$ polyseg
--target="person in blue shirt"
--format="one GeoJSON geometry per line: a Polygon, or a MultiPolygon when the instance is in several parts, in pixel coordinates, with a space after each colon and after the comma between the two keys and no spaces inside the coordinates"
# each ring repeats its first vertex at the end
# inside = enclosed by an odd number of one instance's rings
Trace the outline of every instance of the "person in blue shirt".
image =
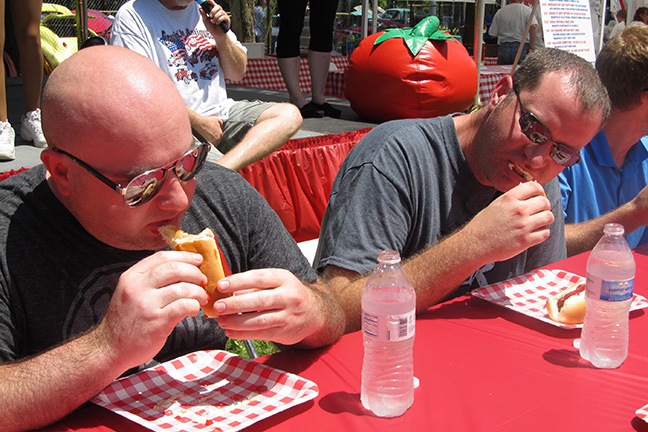
{"type": "Polygon", "coordinates": [[[567,252],[569,256],[592,249],[603,233],[605,223],[616,222],[624,225],[627,239],[631,249],[648,242],[648,189],[648,97],[648,26],[632,25],[605,44],[596,61],[597,71],[608,92],[612,106],[611,115],[603,129],[580,151],[581,163],[567,168],[560,173],[561,195],[565,220],[565,233],[567,244],[567,252]]]}

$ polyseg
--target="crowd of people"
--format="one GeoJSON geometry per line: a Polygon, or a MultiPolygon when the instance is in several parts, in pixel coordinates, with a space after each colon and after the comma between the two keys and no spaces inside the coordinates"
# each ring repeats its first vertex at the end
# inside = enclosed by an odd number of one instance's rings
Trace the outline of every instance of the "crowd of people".
{"type": "MultiPolygon", "coordinates": [[[[287,349],[322,347],[333,343],[345,333],[360,329],[361,291],[381,249],[396,249],[417,292],[417,311],[476,288],[513,277],[594,247],[606,222],[623,223],[632,248],[648,242],[648,129],[645,121],[648,99],[648,25],[629,25],[603,47],[594,66],[575,54],[552,48],[533,49],[512,75],[501,78],[487,104],[473,112],[428,119],[395,120],[376,126],[349,153],[337,174],[324,217],[315,262],[311,265],[263,197],[235,171],[280,146],[300,127],[306,104],[325,105],[323,101],[277,104],[227,99],[223,77],[235,79],[245,74],[245,50],[229,28],[230,18],[218,4],[207,14],[191,0],[132,0],[118,11],[111,45],[84,48],[56,67],[42,91],[42,130],[47,141],[41,165],[0,182],[0,412],[4,431],[22,431],[50,424],[80,406],[119,377],[199,349],[223,349],[228,338],[274,341],[287,349]],[[192,233],[212,228],[232,274],[218,281],[219,292],[237,294],[215,302],[216,319],[205,316],[200,307],[208,302],[199,254],[169,250],[158,229],[172,224],[192,233]],[[212,164],[213,147],[225,154],[212,164]]],[[[331,55],[316,44],[311,47],[314,57],[331,55]]]]}

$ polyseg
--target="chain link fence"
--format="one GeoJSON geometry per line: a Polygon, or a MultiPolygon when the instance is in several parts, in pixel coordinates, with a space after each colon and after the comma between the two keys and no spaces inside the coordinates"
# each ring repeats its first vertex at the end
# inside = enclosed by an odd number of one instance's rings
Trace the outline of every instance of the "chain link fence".
{"type": "MultiPolygon", "coordinates": [[[[104,13],[113,15],[126,0],[87,0],[86,2],[88,9],[92,9],[100,11],[104,13]]],[[[50,0],[45,3],[57,4],[61,5],[73,11],[76,7],[76,0],[50,0]]]]}
{"type": "MultiPolygon", "coordinates": [[[[41,18],[41,38],[45,64],[45,72],[49,73],[62,61],[78,50],[77,30],[77,18],[74,12],[77,6],[77,0],[46,0],[43,4],[43,12],[41,18]]],[[[88,37],[96,35],[109,39],[111,26],[116,12],[128,0],[84,0],[88,11],[88,37]]],[[[359,43],[359,36],[353,31],[350,37],[343,27],[348,26],[347,18],[359,0],[340,0],[338,8],[339,13],[335,23],[334,36],[335,41],[333,49],[340,54],[347,54],[347,39],[359,43]]],[[[265,10],[266,20],[261,36],[257,38],[257,42],[264,42],[266,55],[275,53],[277,36],[279,31],[279,18],[277,8],[277,0],[268,0],[265,10]]],[[[5,53],[5,62],[7,73],[14,71],[10,76],[20,74],[19,65],[19,53],[14,39],[11,18],[11,11],[7,10],[5,14],[5,28],[6,32],[5,53]]],[[[302,50],[306,51],[310,37],[307,14],[300,44],[302,50]]],[[[218,3],[222,5],[226,10],[230,10],[229,0],[219,0],[218,3]]],[[[6,2],[5,6],[10,9],[12,2],[6,2]]]]}

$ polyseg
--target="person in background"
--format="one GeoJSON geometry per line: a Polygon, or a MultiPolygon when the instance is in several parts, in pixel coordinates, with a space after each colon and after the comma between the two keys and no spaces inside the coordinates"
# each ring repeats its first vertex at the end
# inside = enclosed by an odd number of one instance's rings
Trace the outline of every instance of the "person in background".
{"type": "MultiPolygon", "coordinates": [[[[43,77],[43,59],[40,36],[40,23],[42,4],[42,0],[11,0],[10,3],[16,40],[20,55],[20,67],[26,113],[22,116],[20,135],[26,141],[32,141],[35,147],[44,148],[47,144],[42,132],[41,122],[40,101],[43,77]]],[[[8,120],[5,79],[5,66],[3,61],[0,61],[0,160],[15,160],[15,132],[8,120]]],[[[0,37],[0,52],[3,52],[6,37],[4,25],[5,21],[5,0],[0,0],[0,22],[2,26],[0,37]]]]}
{"type": "Polygon", "coordinates": [[[648,24],[648,7],[640,7],[636,9],[631,25],[632,24],[638,23],[641,24],[648,24]]]}
{"type": "Polygon", "coordinates": [[[624,30],[626,26],[627,14],[627,10],[622,9],[617,12],[616,16],[617,22],[612,29],[609,35],[608,40],[612,39],[614,37],[620,33],[624,30]]]}
{"type": "Polygon", "coordinates": [[[224,33],[219,24],[230,24],[230,18],[220,6],[209,0],[214,7],[208,17],[194,0],[130,0],[119,9],[111,32],[111,44],[131,49],[154,61],[172,80],[184,98],[190,117],[192,127],[224,154],[218,163],[234,170],[238,170],[264,157],[281,146],[300,129],[302,119],[299,112],[292,104],[255,101],[235,101],[227,97],[225,78],[238,82],[244,75],[247,63],[246,51],[232,31],[224,33]]]}
{"type": "Polygon", "coordinates": [[[323,220],[315,260],[317,270],[340,296],[347,320],[347,332],[360,328],[362,289],[380,251],[386,249],[396,249],[403,259],[403,265],[417,293],[417,310],[421,311],[451,296],[461,295],[475,288],[508,279],[566,257],[559,184],[555,178],[562,169],[578,162],[578,153],[602,127],[609,113],[609,100],[593,66],[581,57],[558,49],[544,48],[529,55],[513,74],[503,77],[496,86],[487,105],[470,114],[386,122],[374,128],[349,153],[336,176],[323,220]]]}
{"type": "MultiPolygon", "coordinates": [[[[520,45],[522,41],[527,23],[531,15],[532,9],[524,4],[522,0],[509,0],[509,4],[496,12],[489,30],[491,37],[498,37],[498,59],[497,63],[506,65],[514,63],[520,45]]],[[[519,60],[519,64],[523,61],[528,53],[536,49],[536,45],[537,19],[533,17],[527,40],[524,45],[519,60]]]]}
{"type": "Polygon", "coordinates": [[[277,44],[277,50],[278,64],[289,93],[290,102],[299,108],[303,118],[309,118],[326,116],[337,118],[341,117],[341,111],[328,103],[324,95],[328,75],[333,44],[333,28],[338,4],[338,0],[324,1],[316,1],[300,0],[296,1],[284,0],[278,0],[278,9],[280,17],[280,26],[277,44]],[[308,57],[312,91],[311,101],[307,101],[306,97],[301,91],[299,84],[300,56],[300,39],[303,26],[307,3],[310,5],[309,23],[310,29],[310,39],[308,53],[308,57]]]}
{"type": "Polygon", "coordinates": [[[632,25],[604,45],[596,60],[596,68],[607,89],[612,105],[611,115],[605,126],[580,153],[582,163],[565,169],[559,176],[565,220],[565,230],[568,256],[592,249],[602,235],[605,224],[615,222],[624,225],[627,241],[632,249],[648,242],[648,184],[648,123],[646,119],[648,111],[648,26],[632,25]]]}
{"type": "Polygon", "coordinates": [[[537,10],[536,8],[535,18],[537,22],[536,35],[535,49],[544,48],[545,44],[544,31],[542,18],[541,5],[538,5],[537,10]]]}
{"type": "Polygon", "coordinates": [[[0,414],[3,432],[30,430],[54,422],[97,394],[117,377],[202,349],[224,349],[227,338],[275,341],[280,344],[309,348],[330,344],[341,336],[345,321],[335,296],[323,286],[306,258],[262,196],[236,172],[205,160],[212,145],[205,142],[195,146],[184,101],[168,77],[151,60],[119,46],[94,46],[79,51],[60,64],[49,77],[43,93],[43,128],[50,147],[41,153],[43,164],[0,182],[0,414]],[[207,281],[200,269],[202,255],[169,250],[157,229],[169,224],[194,234],[208,227],[215,232],[222,253],[232,275],[219,280],[217,290],[232,295],[214,303],[218,319],[207,318],[199,307],[209,300],[204,288],[207,281]]]}
{"type": "Polygon", "coordinates": [[[266,19],[267,15],[266,0],[257,0],[255,5],[254,12],[254,26],[255,38],[256,42],[263,42],[265,37],[266,29],[266,19]]]}

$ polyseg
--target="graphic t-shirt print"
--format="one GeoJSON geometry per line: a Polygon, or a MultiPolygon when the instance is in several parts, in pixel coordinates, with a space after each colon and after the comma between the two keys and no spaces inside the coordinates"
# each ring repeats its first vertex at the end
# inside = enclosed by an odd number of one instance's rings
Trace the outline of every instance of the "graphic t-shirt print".
{"type": "Polygon", "coordinates": [[[173,71],[173,75],[178,82],[181,81],[188,85],[193,81],[203,80],[210,81],[216,77],[219,71],[218,52],[212,37],[206,30],[187,30],[175,32],[171,34],[163,33],[159,40],[170,52],[170,56],[168,60],[168,65],[173,71]]]}

